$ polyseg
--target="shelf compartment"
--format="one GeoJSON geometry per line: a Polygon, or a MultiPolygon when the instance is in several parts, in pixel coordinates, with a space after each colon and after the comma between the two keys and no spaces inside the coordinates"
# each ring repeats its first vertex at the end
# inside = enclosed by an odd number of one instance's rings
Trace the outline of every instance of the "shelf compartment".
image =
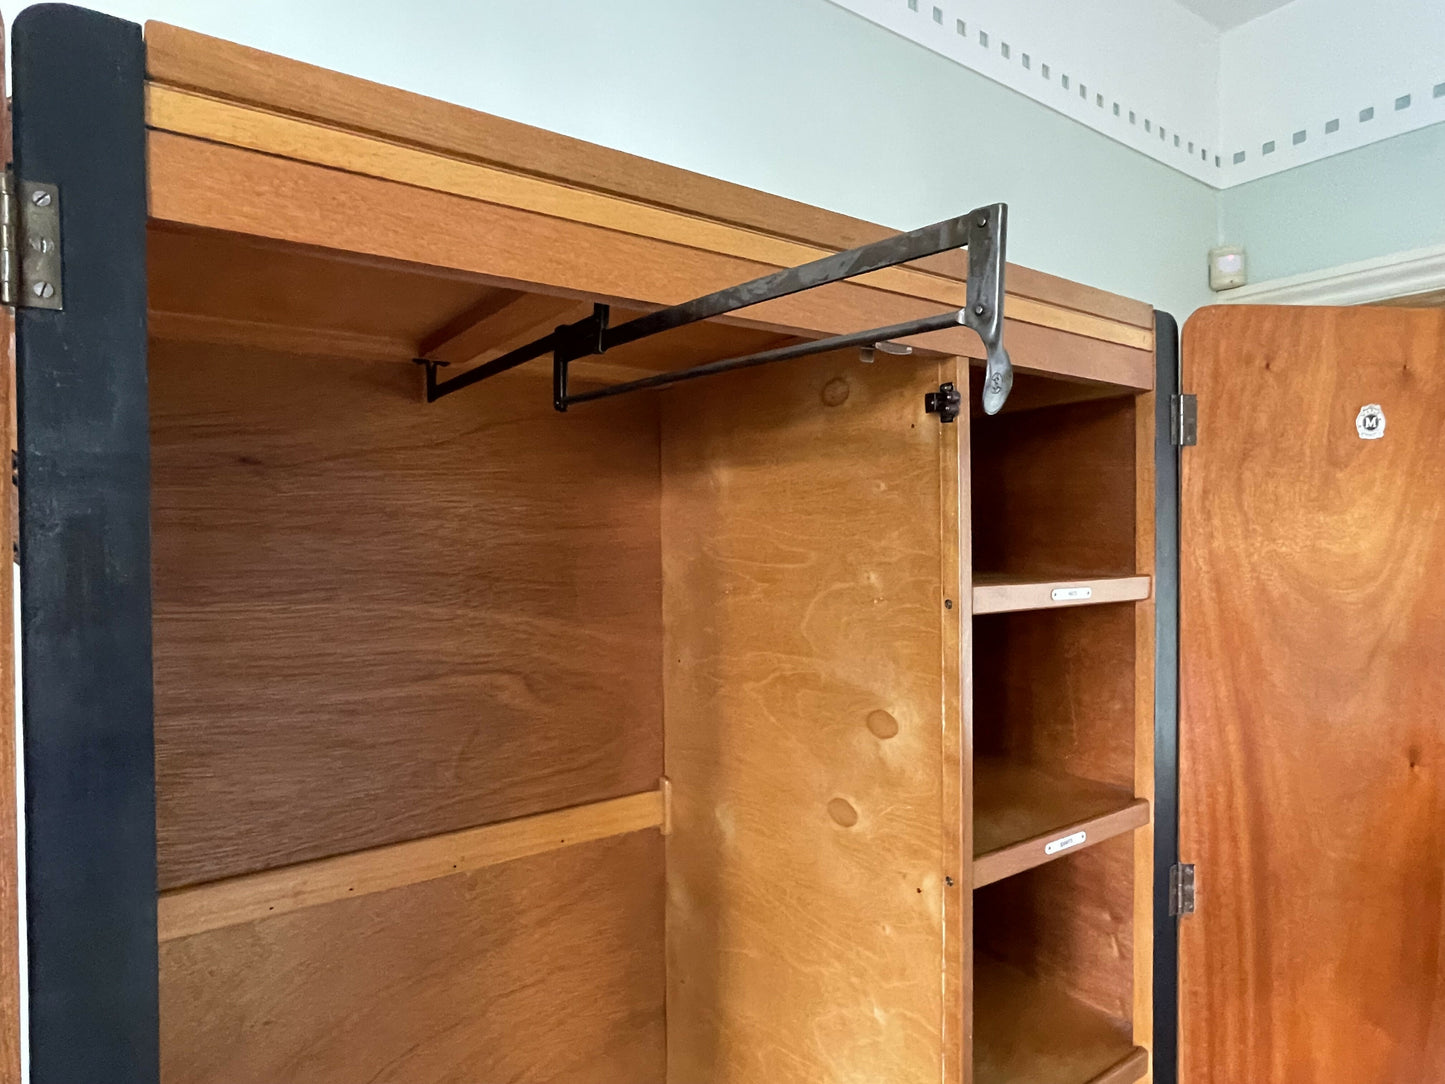
{"type": "Polygon", "coordinates": [[[974,979],[974,1084],[1130,1084],[1145,1077],[1148,1067],[1148,1053],[1134,1044],[1125,1023],[1016,968],[981,953],[976,957],[974,979]]]}
{"type": "Polygon", "coordinates": [[[1147,825],[1151,813],[1148,802],[1119,787],[1023,765],[1001,757],[979,757],[974,764],[974,850],[973,885],[976,889],[1147,825]]]}
{"type": "Polygon", "coordinates": [[[973,613],[977,615],[1145,600],[1150,596],[1152,580],[1148,575],[1083,578],[1034,577],[998,574],[975,574],[973,589],[973,613]]]}

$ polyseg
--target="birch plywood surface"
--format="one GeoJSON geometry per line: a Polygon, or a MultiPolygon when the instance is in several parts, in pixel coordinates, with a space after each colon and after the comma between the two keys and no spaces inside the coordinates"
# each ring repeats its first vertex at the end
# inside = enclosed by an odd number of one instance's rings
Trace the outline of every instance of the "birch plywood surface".
{"type": "Polygon", "coordinates": [[[663,1084],[664,1025],[662,841],[654,830],[552,852],[486,869],[167,942],[161,950],[162,1084],[490,1084],[663,1084]]]}
{"type": "Polygon", "coordinates": [[[433,405],[420,402],[420,374],[413,366],[306,358],[164,342],[153,347],[151,364],[158,837],[161,888],[175,887],[653,789],[661,772],[660,591],[656,401],[642,395],[563,416],[555,415],[535,379],[513,376],[433,405]]]}
{"type": "Polygon", "coordinates": [[[945,909],[966,906],[967,870],[948,866],[960,858],[957,665],[947,697],[942,657],[946,623],[966,611],[961,599],[945,610],[940,570],[958,545],[956,503],[948,527],[942,526],[941,486],[957,486],[958,445],[945,443],[937,419],[922,412],[923,395],[944,379],[958,379],[957,361],[862,364],[850,353],[738,375],[670,393],[664,406],[663,495],[666,758],[673,796],[673,830],[668,842],[669,1078],[681,1082],[926,1082],[936,1084],[944,1063],[945,909]]]}
{"type": "Polygon", "coordinates": [[[1197,866],[1198,912],[1181,923],[1182,1080],[1189,1084],[1279,1081],[1342,1084],[1434,1084],[1445,1076],[1445,525],[1445,312],[1378,308],[1326,309],[1241,306],[1203,310],[1184,329],[1185,390],[1200,395],[1199,444],[1183,453],[1181,688],[1181,857],[1197,866]],[[1383,438],[1361,440],[1355,421],[1366,404],[1383,407],[1383,438]]]}

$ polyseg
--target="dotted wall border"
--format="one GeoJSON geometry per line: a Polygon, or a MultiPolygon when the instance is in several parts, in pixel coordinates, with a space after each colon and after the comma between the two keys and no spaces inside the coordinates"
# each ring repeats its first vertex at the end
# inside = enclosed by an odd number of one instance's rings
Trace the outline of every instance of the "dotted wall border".
{"type": "MultiPolygon", "coordinates": [[[[1445,107],[1445,82],[1439,82],[1428,88],[1428,94],[1402,93],[1389,102],[1392,112],[1403,112],[1419,105],[1429,103],[1445,107]]],[[[1373,103],[1359,109],[1352,120],[1347,121],[1354,125],[1366,125],[1375,120],[1378,111],[1373,103]]],[[[1326,138],[1341,132],[1343,121],[1338,115],[1322,121],[1317,130],[1326,138]]],[[[1308,142],[1311,135],[1311,127],[1305,126],[1293,131],[1288,139],[1291,146],[1300,146],[1308,142]]],[[[1279,138],[1272,138],[1261,143],[1258,154],[1262,157],[1273,155],[1278,150],[1279,138]]],[[[1234,150],[1231,156],[1230,165],[1244,165],[1249,159],[1249,148],[1234,150]]]]}
{"type": "MultiPolygon", "coordinates": [[[[1061,71],[1056,82],[1053,77],[1054,66],[1030,52],[1016,48],[1014,43],[998,39],[983,28],[958,15],[955,5],[937,0],[897,0],[899,5],[942,28],[951,25],[954,35],[967,40],[975,40],[980,47],[1011,63],[1015,58],[1023,70],[1036,71],[1043,82],[1051,83],[1064,93],[1075,94],[1086,104],[1091,100],[1091,83],[1061,71]]],[[[1123,129],[1142,127],[1144,134],[1157,134],[1161,143],[1192,160],[1197,153],[1200,162],[1218,169],[1222,167],[1222,157],[1217,151],[1212,156],[1207,144],[1175,130],[1093,86],[1092,103],[1104,116],[1116,118],[1123,129]]],[[[1041,96],[1038,101],[1048,104],[1041,96]]]]}
{"type": "MultiPolygon", "coordinates": [[[[976,41],[979,47],[1021,67],[1024,71],[1036,71],[1041,81],[1055,85],[1063,94],[1075,94],[1087,104],[1091,97],[1090,84],[1073,74],[1061,72],[1055,81],[1053,65],[1014,43],[999,39],[984,28],[959,15],[956,4],[943,0],[894,0],[901,6],[941,29],[950,28],[956,37],[976,41]]],[[[1250,148],[1238,148],[1226,154],[1211,150],[1207,145],[1165,125],[1093,87],[1092,103],[1104,116],[1116,119],[1124,130],[1140,128],[1149,136],[1157,132],[1160,143],[1192,161],[1196,154],[1205,167],[1223,171],[1249,164],[1251,159],[1250,148]]],[[[1330,117],[1313,125],[1306,124],[1285,134],[1262,141],[1257,152],[1262,159],[1275,155],[1283,142],[1292,148],[1304,146],[1315,136],[1326,139],[1341,133],[1346,123],[1355,126],[1370,124],[1377,116],[1376,104],[1368,104],[1357,110],[1352,118],[1330,117]]],[[[1445,80],[1422,88],[1404,91],[1382,105],[1396,113],[1428,105],[1445,109],[1445,80]]],[[[1034,99],[1047,106],[1048,100],[1041,95],[1034,99]]]]}

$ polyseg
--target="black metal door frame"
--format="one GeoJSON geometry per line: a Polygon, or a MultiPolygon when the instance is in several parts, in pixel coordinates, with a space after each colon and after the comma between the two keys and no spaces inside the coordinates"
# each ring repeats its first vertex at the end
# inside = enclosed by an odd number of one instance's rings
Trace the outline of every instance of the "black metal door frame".
{"type": "Polygon", "coordinates": [[[1178,773],[1180,525],[1180,449],[1174,442],[1172,423],[1175,399],[1181,388],[1179,329],[1173,316],[1156,311],[1155,462],[1156,479],[1155,534],[1155,740],[1154,869],[1153,1080],[1158,1084],[1176,1084],[1178,1071],[1178,918],[1170,913],[1170,870],[1179,860],[1179,798],[1178,773]]]}
{"type": "Polygon", "coordinates": [[[63,310],[18,307],[16,317],[22,688],[30,1069],[34,1084],[158,1084],[158,973],[151,635],[150,489],[146,335],[144,49],[140,26],[76,7],[43,4],[21,12],[12,28],[14,167],[18,179],[59,186],[63,310]]]}

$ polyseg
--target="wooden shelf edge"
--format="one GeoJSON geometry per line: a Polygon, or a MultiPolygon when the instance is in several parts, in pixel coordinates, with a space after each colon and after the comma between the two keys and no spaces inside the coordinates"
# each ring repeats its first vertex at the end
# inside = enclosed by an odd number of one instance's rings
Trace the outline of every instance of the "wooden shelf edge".
{"type": "Polygon", "coordinates": [[[1147,1074],[1149,1067],[1149,1054],[1144,1048],[1136,1047],[1130,1054],[1104,1072],[1081,1084],[1130,1084],[1141,1079],[1147,1074]]]}
{"type": "Polygon", "coordinates": [[[158,899],[158,941],[165,942],[310,907],[476,870],[566,847],[647,829],[661,829],[665,823],[665,789],[651,791],[290,866],[162,892],[158,899]]]}
{"type": "Polygon", "coordinates": [[[1118,577],[1041,579],[1026,577],[981,578],[973,586],[973,613],[977,615],[1145,600],[1151,595],[1152,577],[1144,575],[1118,577]],[[1068,592],[1064,597],[1055,597],[1055,592],[1068,592]]]}
{"type": "Polygon", "coordinates": [[[1040,835],[976,856],[973,867],[973,885],[976,889],[1080,851],[1148,824],[1151,814],[1149,801],[1137,797],[1120,809],[1070,824],[1040,835]],[[1087,837],[1084,841],[1051,854],[1045,851],[1049,845],[1069,838],[1081,833],[1087,837]]]}
{"type": "MultiPolygon", "coordinates": [[[[147,81],[145,118],[148,128],[323,167],[522,210],[777,267],[793,266],[817,259],[833,251],[648,204],[426,150],[410,145],[147,81]]],[[[1086,312],[1012,294],[1005,299],[1007,318],[1152,353],[1154,331],[1086,312]]],[[[955,308],[967,303],[965,283],[903,265],[866,273],[853,280],[859,285],[913,299],[925,299],[955,308]]]]}

